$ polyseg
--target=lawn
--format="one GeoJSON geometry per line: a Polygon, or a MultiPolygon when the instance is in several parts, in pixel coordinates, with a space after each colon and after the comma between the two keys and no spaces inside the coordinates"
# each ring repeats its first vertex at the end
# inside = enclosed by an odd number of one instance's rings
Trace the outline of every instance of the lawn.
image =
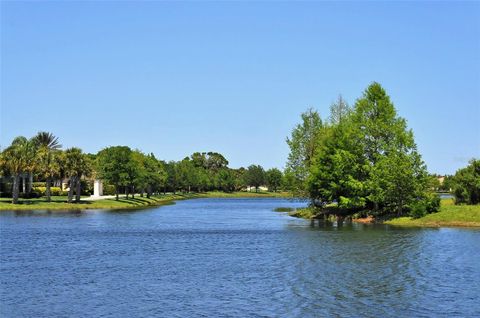
{"type": "Polygon", "coordinates": [[[393,219],[385,222],[385,224],[393,225],[406,226],[438,227],[449,226],[456,227],[454,226],[469,227],[480,227],[480,205],[454,205],[453,199],[442,199],[441,204],[441,208],[439,212],[427,215],[421,218],[415,219],[408,217],[402,217],[393,219]]]}
{"type": "Polygon", "coordinates": [[[0,211],[5,210],[51,210],[92,209],[123,209],[134,208],[144,206],[152,206],[170,204],[174,201],[178,200],[200,198],[232,198],[285,197],[290,197],[290,194],[283,192],[261,192],[257,193],[253,192],[235,192],[231,193],[217,192],[207,192],[203,193],[198,193],[180,194],[182,193],[152,196],[151,198],[141,197],[137,194],[134,199],[122,197],[117,201],[114,199],[106,199],[94,201],[88,201],[82,200],[78,203],[67,203],[67,196],[52,196],[52,202],[47,202],[45,198],[27,199],[20,199],[19,204],[13,205],[10,198],[0,198],[0,211]]]}

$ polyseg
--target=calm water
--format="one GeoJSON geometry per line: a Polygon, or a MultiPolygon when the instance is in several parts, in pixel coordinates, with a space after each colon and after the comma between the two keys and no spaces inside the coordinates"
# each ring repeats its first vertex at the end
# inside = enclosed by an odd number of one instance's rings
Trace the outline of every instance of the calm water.
{"type": "Polygon", "coordinates": [[[384,226],[355,226],[311,228],[307,222],[271,210],[276,207],[302,205],[281,199],[200,199],[179,202],[175,205],[136,211],[111,212],[93,211],[78,213],[1,213],[0,317],[302,317],[480,317],[480,231],[464,229],[401,229],[384,226]]]}

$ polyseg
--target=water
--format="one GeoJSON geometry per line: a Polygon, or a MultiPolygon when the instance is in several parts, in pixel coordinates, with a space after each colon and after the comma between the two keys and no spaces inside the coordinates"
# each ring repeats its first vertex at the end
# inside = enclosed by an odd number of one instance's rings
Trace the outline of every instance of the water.
{"type": "Polygon", "coordinates": [[[469,229],[402,229],[385,226],[354,225],[341,227],[311,228],[308,222],[272,211],[274,207],[302,205],[281,199],[199,199],[179,202],[175,205],[134,211],[90,211],[78,213],[14,212],[1,213],[0,316],[5,317],[330,317],[480,317],[480,231],[469,229]]]}

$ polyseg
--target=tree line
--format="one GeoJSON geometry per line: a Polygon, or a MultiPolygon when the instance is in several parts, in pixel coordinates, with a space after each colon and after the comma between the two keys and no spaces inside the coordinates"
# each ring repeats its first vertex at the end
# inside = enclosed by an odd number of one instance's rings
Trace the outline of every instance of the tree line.
{"type": "Polygon", "coordinates": [[[138,193],[149,197],[154,193],[219,191],[232,192],[249,188],[258,191],[261,186],[267,186],[270,191],[276,191],[285,185],[282,171],[273,168],[266,171],[259,165],[251,165],[246,168],[235,169],[228,167],[229,162],[222,154],[214,152],[196,152],[180,161],[166,161],[157,159],[153,153],[147,154],[127,146],[115,146],[107,147],[95,154],[84,153],[79,147],[73,147],[63,150],[57,137],[47,132],[41,132],[29,139],[22,136],[15,138],[10,145],[0,153],[0,174],[7,185],[4,192],[11,196],[14,204],[19,202],[20,186],[23,185],[23,196],[30,197],[36,195],[34,184],[42,183],[45,187],[35,187],[44,190],[40,194],[45,196],[47,201],[51,201],[53,184],[61,185],[65,179],[68,185],[67,202],[79,202],[81,194],[86,194],[87,188],[92,188],[92,179],[103,179],[105,192],[109,194],[116,194],[117,201],[121,192],[133,197],[138,193]]]}
{"type": "Polygon", "coordinates": [[[287,140],[290,150],[284,177],[290,180],[297,195],[310,198],[313,206],[317,207],[319,211],[328,211],[335,210],[341,214],[350,214],[362,212],[379,216],[388,214],[421,216],[439,210],[439,197],[432,192],[432,179],[417,149],[412,130],[407,127],[406,120],[399,116],[384,88],[378,83],[373,82],[363,93],[353,106],[349,106],[341,96],[330,108],[330,117],[322,119],[317,111],[311,109],[301,115],[301,123],[296,126],[287,140]]]}

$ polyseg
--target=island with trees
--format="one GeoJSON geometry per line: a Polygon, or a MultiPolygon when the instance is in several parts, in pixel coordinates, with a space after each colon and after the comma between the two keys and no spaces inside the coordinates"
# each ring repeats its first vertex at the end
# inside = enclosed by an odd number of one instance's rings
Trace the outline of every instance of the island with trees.
{"type": "Polygon", "coordinates": [[[293,130],[291,136],[287,140],[290,150],[285,172],[285,176],[296,196],[308,198],[311,203],[309,208],[297,211],[294,215],[328,221],[334,219],[339,223],[346,219],[367,219],[399,225],[455,225],[480,226],[480,161],[473,159],[468,167],[460,170],[448,182],[455,196],[456,207],[451,199],[441,200],[437,194],[438,182],[436,178],[428,173],[427,168],[418,151],[412,130],[408,129],[406,120],[398,116],[395,107],[383,87],[378,83],[373,82],[351,108],[341,96],[331,107],[329,117],[322,120],[318,112],[311,109],[301,115],[301,121],[293,130]]]}

